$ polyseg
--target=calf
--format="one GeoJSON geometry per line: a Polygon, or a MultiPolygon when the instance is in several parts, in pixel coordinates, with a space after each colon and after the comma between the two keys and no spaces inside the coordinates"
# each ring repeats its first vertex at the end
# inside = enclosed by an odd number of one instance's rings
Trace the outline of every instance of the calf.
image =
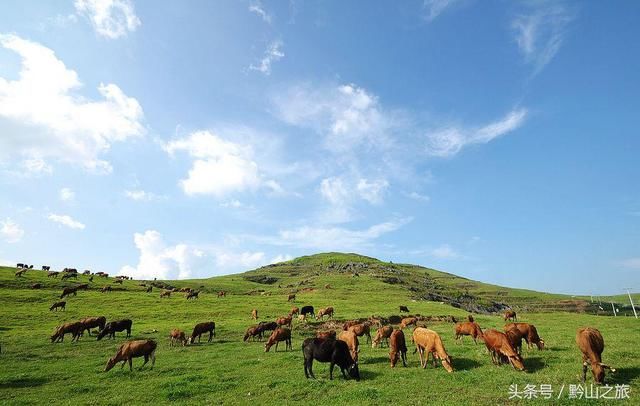
{"type": "Polygon", "coordinates": [[[506,358],[511,365],[517,370],[524,371],[524,365],[521,357],[512,346],[507,335],[496,330],[491,329],[485,331],[483,335],[485,344],[491,355],[494,364],[499,365],[506,358]]]}
{"type": "Polygon", "coordinates": [[[187,343],[187,340],[185,334],[185,332],[178,329],[172,329],[169,336],[170,340],[170,346],[174,346],[175,342],[180,342],[184,347],[187,343]]]}
{"type": "Polygon", "coordinates": [[[606,368],[615,373],[615,369],[602,363],[602,354],[605,346],[603,337],[598,329],[587,327],[586,328],[577,329],[576,339],[576,343],[582,354],[583,365],[582,372],[582,382],[586,382],[586,374],[589,364],[590,364],[594,380],[598,384],[602,384],[604,381],[606,368]]]}
{"type": "Polygon", "coordinates": [[[505,321],[509,320],[513,321],[517,321],[517,316],[515,311],[511,310],[507,310],[504,314],[503,316],[505,321]]]}
{"type": "Polygon", "coordinates": [[[195,343],[196,336],[198,338],[198,342],[200,342],[201,336],[204,333],[209,332],[209,337],[208,342],[212,341],[213,337],[215,337],[215,322],[211,321],[212,322],[205,322],[197,324],[194,328],[191,336],[189,340],[189,344],[195,343]]]}
{"type": "MultiPolygon", "coordinates": [[[[258,318],[258,313],[257,309],[252,309],[251,314],[252,321],[253,320],[257,320],[258,318]]],[[[289,315],[290,317],[292,316],[290,315],[289,315]]]]}
{"type": "Polygon", "coordinates": [[[378,328],[375,336],[372,342],[372,348],[376,348],[379,344],[382,348],[382,343],[387,341],[387,346],[389,345],[388,342],[388,338],[390,337],[394,330],[392,326],[386,326],[378,328]]]}
{"type": "Polygon", "coordinates": [[[407,306],[401,306],[403,305],[399,306],[399,308],[400,312],[404,312],[409,313],[409,310],[407,306]]]}
{"type": "Polygon", "coordinates": [[[255,340],[256,336],[260,341],[262,340],[262,336],[263,328],[259,325],[253,325],[255,326],[251,326],[247,329],[243,338],[243,341],[247,342],[250,338],[254,340],[255,340]]]}
{"type": "Polygon", "coordinates": [[[132,359],[136,357],[144,357],[144,362],[141,367],[142,368],[151,358],[152,364],[151,368],[153,368],[155,361],[155,352],[158,344],[153,340],[136,340],[126,342],[120,346],[115,356],[109,359],[104,370],[106,372],[113,368],[118,362],[122,361],[121,369],[125,364],[128,361],[130,367],[130,371],[132,371],[132,359]]]}
{"type": "Polygon", "coordinates": [[[122,320],[114,321],[107,323],[103,329],[99,333],[96,340],[101,340],[104,336],[108,335],[108,339],[115,339],[115,333],[118,332],[127,331],[126,337],[131,337],[132,320],[128,319],[124,319],[122,320]]]}
{"type": "Polygon", "coordinates": [[[505,332],[511,329],[517,329],[521,334],[524,339],[527,343],[527,347],[530,348],[535,344],[539,350],[544,350],[544,340],[539,337],[536,327],[534,325],[527,323],[510,323],[504,326],[504,330],[505,332]]]}
{"type": "Polygon", "coordinates": [[[83,325],[82,335],[86,329],[88,332],[91,337],[91,333],[90,329],[97,327],[101,330],[105,328],[106,321],[106,317],[102,316],[97,317],[87,317],[80,320],[83,325]]]}
{"type": "Polygon", "coordinates": [[[358,336],[360,337],[364,335],[367,337],[367,343],[371,342],[370,328],[369,324],[365,322],[365,323],[353,325],[354,326],[349,327],[347,331],[349,331],[353,332],[358,336]]]}
{"type": "Polygon", "coordinates": [[[296,297],[296,295],[294,294],[289,294],[288,297],[287,301],[295,301],[296,297]]]}
{"type": "Polygon", "coordinates": [[[353,359],[350,354],[348,346],[344,341],[332,339],[308,338],[303,343],[302,348],[304,359],[304,370],[306,378],[310,377],[315,379],[312,369],[314,359],[320,362],[330,362],[330,379],[333,380],[333,369],[336,364],[339,366],[344,377],[347,378],[347,373],[353,378],[359,381],[360,377],[358,365],[353,359]]]}
{"type": "Polygon", "coordinates": [[[290,316],[286,316],[288,317],[280,317],[276,319],[276,324],[279,326],[289,326],[290,329],[292,325],[292,317],[290,316]]]}
{"type": "Polygon", "coordinates": [[[332,318],[334,313],[334,308],[330,306],[329,307],[320,309],[316,317],[317,321],[318,320],[322,319],[325,315],[329,317],[330,318],[332,318]]]}
{"type": "Polygon", "coordinates": [[[433,365],[436,366],[436,360],[439,359],[445,369],[449,372],[454,372],[451,363],[451,358],[447,353],[440,337],[436,332],[422,327],[418,327],[414,330],[412,339],[416,346],[416,349],[419,353],[420,361],[422,368],[426,368],[428,362],[429,354],[433,354],[433,365]]]}
{"type": "Polygon", "coordinates": [[[342,331],[339,336],[338,339],[347,343],[351,356],[355,362],[358,362],[359,342],[356,334],[352,331],[342,331]]]}
{"type": "Polygon", "coordinates": [[[61,299],[72,294],[75,296],[77,295],[77,288],[75,287],[67,287],[65,288],[64,288],[60,298],[61,299]]]}
{"type": "Polygon", "coordinates": [[[393,330],[390,336],[390,347],[389,355],[391,367],[394,368],[399,358],[401,358],[405,368],[407,366],[406,359],[407,349],[404,334],[402,330],[395,330],[391,329],[393,330]]]}
{"type": "Polygon", "coordinates": [[[79,322],[72,322],[70,323],[66,323],[62,325],[57,327],[54,333],[50,338],[52,343],[57,342],[63,342],[65,334],[70,333],[72,334],[72,341],[78,341],[81,335],[82,331],[82,324],[79,322]]]}
{"type": "Polygon", "coordinates": [[[417,317],[409,317],[407,318],[403,318],[401,321],[400,325],[400,329],[402,329],[407,327],[410,325],[414,325],[415,327],[418,320],[417,317]]]}
{"type": "Polygon", "coordinates": [[[285,340],[285,351],[290,349],[292,350],[291,334],[291,330],[287,328],[282,328],[282,327],[273,331],[266,344],[265,345],[265,352],[269,352],[269,350],[275,343],[275,351],[277,351],[278,343],[285,340]]]}
{"type": "Polygon", "coordinates": [[[58,301],[60,302],[56,302],[50,307],[50,311],[61,309],[64,311],[65,310],[66,302],[67,301],[58,301]]]}
{"type": "Polygon", "coordinates": [[[478,338],[482,339],[483,335],[482,331],[480,327],[477,323],[473,322],[463,322],[455,324],[455,341],[462,340],[463,336],[467,335],[472,337],[473,341],[477,344],[477,340],[478,338]]]}

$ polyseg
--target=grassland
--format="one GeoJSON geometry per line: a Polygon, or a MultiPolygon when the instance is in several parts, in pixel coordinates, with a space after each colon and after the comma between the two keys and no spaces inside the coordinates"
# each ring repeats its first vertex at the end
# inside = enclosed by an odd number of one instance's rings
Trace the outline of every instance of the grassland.
{"type": "MultiPolygon", "coordinates": [[[[203,290],[200,299],[187,302],[182,295],[160,300],[158,288],[147,294],[137,281],[126,281],[121,290],[103,294],[97,290],[113,280],[94,282],[95,287],[68,299],[66,312],[48,312],[49,305],[56,301],[63,286],[75,284],[46,278],[44,271],[28,271],[24,278],[14,278],[14,268],[0,268],[0,345],[0,404],[130,404],[182,402],[216,404],[286,404],[298,402],[306,404],[379,404],[391,402],[403,404],[502,404],[523,403],[574,404],[565,395],[559,400],[508,400],[508,385],[552,384],[555,390],[578,382],[580,355],[573,341],[576,328],[589,325],[599,328],[607,341],[603,360],[618,370],[607,376],[606,384],[630,384],[632,398],[619,404],[638,404],[640,384],[639,320],[628,317],[612,317],[552,310],[569,297],[481,284],[432,270],[406,265],[381,263],[375,259],[352,255],[326,254],[308,257],[242,274],[198,280],[168,282],[176,287],[188,286],[203,290]],[[463,344],[454,344],[452,323],[428,324],[442,336],[456,371],[449,375],[442,367],[420,370],[410,342],[409,367],[389,368],[387,349],[373,349],[361,340],[361,382],[328,379],[328,364],[314,364],[317,380],[304,379],[300,346],[304,338],[312,335],[316,322],[293,325],[294,351],[265,352],[261,343],[243,343],[243,332],[250,323],[250,310],[257,307],[261,320],[270,320],[288,312],[287,293],[297,291],[296,305],[334,306],[339,320],[370,316],[397,314],[398,305],[408,305],[413,314],[466,316],[467,311],[444,303],[418,299],[431,291],[447,297],[472,296],[474,303],[503,302],[518,308],[522,321],[535,323],[549,350],[523,350],[527,372],[518,372],[507,366],[493,366],[483,345],[466,340],[463,344]],[[155,369],[137,369],[142,360],[134,360],[134,371],[116,369],[103,374],[104,363],[124,340],[122,334],[114,341],[98,341],[86,335],[78,342],[50,343],[49,336],[58,323],[101,314],[109,319],[130,318],[134,321],[132,338],[152,338],[159,342],[155,369]],[[171,328],[191,329],[198,321],[216,320],[217,335],[213,343],[169,348],[168,333],[171,328]],[[227,290],[227,297],[217,298],[214,291],[227,290]],[[31,283],[42,283],[43,289],[30,290],[31,283]]],[[[481,327],[501,329],[504,323],[497,315],[476,315],[481,327]]]]}

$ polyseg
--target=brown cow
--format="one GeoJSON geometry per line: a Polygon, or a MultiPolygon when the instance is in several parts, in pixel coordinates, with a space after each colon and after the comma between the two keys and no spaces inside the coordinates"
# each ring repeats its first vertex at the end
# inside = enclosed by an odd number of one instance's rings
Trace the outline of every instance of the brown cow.
{"type": "Polygon", "coordinates": [[[316,336],[317,338],[328,339],[336,339],[336,331],[332,330],[328,330],[330,331],[318,331],[316,332],[316,336]]]}
{"type": "Polygon", "coordinates": [[[359,324],[353,325],[349,327],[347,331],[351,331],[355,333],[358,337],[360,337],[364,335],[367,337],[367,343],[371,342],[370,328],[369,324],[367,322],[359,324]]]}
{"type": "Polygon", "coordinates": [[[261,342],[262,338],[262,334],[264,330],[263,326],[261,325],[253,325],[255,326],[250,326],[246,331],[244,336],[243,341],[248,341],[251,337],[254,341],[257,336],[261,342]]]}
{"type": "Polygon", "coordinates": [[[66,301],[58,301],[60,302],[56,302],[50,307],[50,311],[52,311],[55,309],[57,312],[59,308],[63,310],[64,312],[66,305],[66,301]]]}
{"type": "Polygon", "coordinates": [[[296,297],[296,295],[294,294],[289,294],[288,297],[287,301],[295,301],[296,297]]]}
{"type": "Polygon", "coordinates": [[[392,326],[385,326],[383,327],[378,328],[375,336],[372,342],[372,348],[376,348],[379,344],[381,348],[383,342],[387,342],[387,346],[389,346],[388,339],[390,337],[394,330],[392,326]]]}
{"type": "Polygon", "coordinates": [[[292,326],[292,317],[290,316],[286,316],[288,317],[280,317],[276,319],[276,324],[279,326],[289,326],[290,329],[292,326]]]}
{"type": "Polygon", "coordinates": [[[474,322],[462,322],[455,325],[455,340],[459,340],[462,341],[463,336],[467,335],[472,337],[475,344],[477,344],[477,338],[483,339],[483,333],[478,323],[474,322]]]}
{"type": "Polygon", "coordinates": [[[160,293],[160,298],[167,297],[165,298],[169,298],[172,292],[171,290],[165,290],[160,293]]]}
{"type": "Polygon", "coordinates": [[[35,283],[31,285],[31,288],[34,289],[40,289],[42,288],[42,284],[38,283],[35,283]]]}
{"type": "Polygon", "coordinates": [[[350,320],[343,323],[343,330],[346,331],[352,326],[359,324],[360,324],[360,322],[356,320],[350,320]]]}
{"type": "Polygon", "coordinates": [[[506,334],[490,328],[483,333],[485,344],[491,355],[494,364],[499,365],[506,358],[516,370],[524,371],[524,364],[521,356],[516,351],[511,344],[506,334]]]}
{"type": "Polygon", "coordinates": [[[426,368],[428,362],[429,354],[433,354],[433,366],[436,367],[436,360],[439,359],[445,369],[449,372],[454,372],[451,363],[451,358],[447,353],[440,337],[436,332],[422,327],[416,327],[413,333],[413,341],[416,345],[416,349],[419,353],[420,361],[422,368],[426,368]]]}
{"type": "Polygon", "coordinates": [[[121,285],[123,284],[123,280],[121,279],[117,279],[112,282],[115,284],[121,284],[121,285]]]}
{"type": "Polygon", "coordinates": [[[407,366],[406,359],[407,349],[404,334],[402,330],[392,330],[390,337],[390,350],[389,355],[390,359],[391,367],[394,368],[399,358],[401,358],[405,368],[407,366]]]}
{"type": "Polygon", "coordinates": [[[61,293],[60,299],[65,298],[63,297],[73,294],[75,297],[77,294],[77,288],[75,287],[66,287],[65,289],[64,287],[62,294],[61,293]]]}
{"type": "Polygon", "coordinates": [[[504,314],[504,316],[503,316],[505,321],[509,320],[512,321],[517,321],[517,316],[515,311],[511,310],[507,310],[504,314]]]}
{"type": "Polygon", "coordinates": [[[258,318],[258,310],[256,309],[252,309],[251,313],[251,317],[253,320],[257,320],[258,318]]]}
{"type": "Polygon", "coordinates": [[[78,341],[82,333],[82,323],[77,321],[75,322],[66,323],[60,326],[56,327],[54,334],[50,337],[52,343],[57,342],[63,342],[65,334],[70,333],[72,334],[72,341],[78,341]]]}
{"type": "Polygon", "coordinates": [[[197,324],[194,328],[191,336],[189,340],[189,344],[194,344],[197,336],[199,343],[203,333],[209,332],[209,337],[208,342],[212,341],[213,337],[215,337],[215,322],[211,321],[212,322],[205,322],[197,324]]]}
{"type": "Polygon", "coordinates": [[[285,340],[285,351],[292,349],[291,334],[291,330],[287,328],[280,327],[273,331],[265,345],[265,352],[269,352],[270,348],[275,344],[275,351],[277,351],[278,343],[285,340]]]}
{"type": "Polygon", "coordinates": [[[523,335],[518,329],[512,328],[514,329],[509,329],[505,331],[505,334],[509,342],[516,352],[520,355],[521,355],[522,351],[522,343],[523,335]]]}
{"type": "Polygon", "coordinates": [[[473,315],[469,314],[467,317],[469,322],[474,322],[474,318],[473,315]]]}
{"type": "Polygon", "coordinates": [[[101,330],[104,329],[106,322],[106,317],[102,316],[97,317],[87,317],[80,320],[80,323],[82,323],[83,327],[81,334],[83,334],[85,330],[88,331],[89,336],[91,336],[91,328],[97,327],[101,330]]]}
{"type": "Polygon", "coordinates": [[[299,309],[299,308],[294,306],[289,313],[289,316],[294,316],[298,315],[300,310],[299,309]]]}
{"type": "Polygon", "coordinates": [[[189,291],[185,296],[187,300],[192,299],[198,299],[199,291],[189,291]]]}
{"type": "Polygon", "coordinates": [[[47,277],[52,277],[57,278],[59,276],[59,272],[53,271],[51,271],[47,273],[47,277]]]}
{"type": "Polygon", "coordinates": [[[113,368],[118,362],[122,361],[121,369],[128,360],[131,372],[132,370],[132,358],[144,356],[144,362],[141,367],[142,368],[148,361],[150,357],[152,364],[151,368],[152,370],[155,363],[155,352],[158,344],[153,340],[136,340],[126,342],[120,346],[115,356],[109,359],[105,368],[104,372],[106,372],[113,368]]]}
{"type": "Polygon", "coordinates": [[[522,336],[527,343],[527,347],[530,348],[535,344],[539,350],[544,350],[544,340],[539,337],[536,327],[534,325],[527,323],[510,323],[504,326],[504,330],[505,332],[511,329],[515,329],[519,330],[522,336]]]}
{"type": "Polygon", "coordinates": [[[325,315],[329,317],[330,318],[332,318],[334,313],[334,308],[330,306],[329,307],[320,309],[317,314],[316,317],[317,320],[321,320],[325,315]]]}
{"type": "Polygon", "coordinates": [[[416,317],[410,317],[406,318],[401,319],[400,328],[401,329],[408,327],[410,325],[414,325],[415,327],[418,320],[418,318],[416,317]]]}
{"type": "Polygon", "coordinates": [[[604,381],[606,369],[610,369],[613,373],[615,369],[602,363],[602,354],[605,346],[603,337],[598,329],[587,327],[585,328],[577,329],[576,339],[576,343],[582,354],[583,365],[582,372],[582,382],[586,382],[586,372],[590,363],[594,381],[598,384],[602,384],[604,381]]]}
{"type": "Polygon", "coordinates": [[[347,343],[349,350],[351,356],[355,362],[358,362],[359,342],[356,333],[351,330],[349,331],[342,331],[339,336],[338,339],[347,343]]]}
{"type": "Polygon", "coordinates": [[[174,346],[176,342],[180,342],[184,347],[187,343],[185,332],[178,329],[172,329],[169,336],[170,340],[170,346],[174,346]]]}
{"type": "Polygon", "coordinates": [[[222,297],[226,297],[226,292],[224,291],[220,291],[217,293],[217,297],[219,298],[222,297]]]}

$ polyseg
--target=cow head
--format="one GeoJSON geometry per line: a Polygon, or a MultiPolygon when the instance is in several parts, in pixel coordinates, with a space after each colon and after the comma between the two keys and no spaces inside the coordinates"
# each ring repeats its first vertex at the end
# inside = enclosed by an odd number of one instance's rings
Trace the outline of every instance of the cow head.
{"type": "Polygon", "coordinates": [[[452,361],[451,357],[447,355],[447,357],[445,358],[441,358],[441,362],[444,368],[449,372],[453,372],[452,361]]]}
{"type": "Polygon", "coordinates": [[[116,365],[117,361],[115,357],[109,359],[105,367],[104,372],[106,372],[113,368],[116,365]]]}
{"type": "Polygon", "coordinates": [[[545,343],[543,339],[539,339],[538,343],[537,341],[536,344],[537,348],[540,350],[544,350],[545,343]]]}
{"type": "Polygon", "coordinates": [[[516,353],[517,354],[508,357],[510,362],[514,368],[520,371],[524,371],[525,369],[522,357],[516,353]]]}
{"type": "Polygon", "coordinates": [[[596,383],[597,384],[602,384],[604,383],[605,371],[607,369],[611,370],[611,372],[615,372],[615,369],[601,362],[596,362],[591,364],[593,376],[596,383]]]}
{"type": "Polygon", "coordinates": [[[349,376],[357,381],[361,380],[360,379],[359,369],[358,366],[358,362],[354,362],[348,369],[349,376]]]}

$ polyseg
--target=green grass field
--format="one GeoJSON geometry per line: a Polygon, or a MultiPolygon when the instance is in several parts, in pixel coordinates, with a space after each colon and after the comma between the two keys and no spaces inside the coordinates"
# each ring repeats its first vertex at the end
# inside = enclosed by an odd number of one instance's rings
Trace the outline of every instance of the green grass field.
{"type": "MultiPolygon", "coordinates": [[[[630,317],[615,317],[557,311],[542,312],[546,304],[562,302],[566,297],[485,285],[424,268],[383,263],[353,255],[328,254],[294,260],[280,266],[263,268],[249,273],[199,280],[168,282],[176,286],[190,286],[203,290],[198,300],[188,301],[178,293],[167,299],[159,299],[159,288],[147,294],[137,281],[126,281],[121,290],[102,294],[98,289],[114,280],[95,279],[91,289],[68,299],[66,312],[49,312],[48,307],[58,299],[62,287],[77,283],[48,279],[45,272],[32,270],[22,278],[14,277],[15,268],[0,268],[0,346],[0,404],[103,404],[183,402],[225,404],[270,404],[299,402],[309,404],[381,404],[391,402],[403,404],[492,404],[533,403],[564,404],[583,403],[567,399],[568,384],[577,384],[582,362],[574,341],[576,328],[583,326],[598,327],[607,341],[603,360],[618,370],[606,378],[607,385],[630,384],[630,399],[614,403],[638,405],[640,384],[640,321],[630,317]],[[293,351],[264,352],[263,343],[241,341],[245,330],[251,323],[250,310],[257,307],[261,320],[271,320],[288,312],[287,293],[297,291],[296,305],[335,306],[337,320],[398,313],[398,305],[407,305],[413,314],[466,316],[468,312],[443,303],[415,299],[423,292],[410,290],[411,284],[424,278],[424,274],[430,274],[431,288],[452,293],[456,287],[476,295],[476,300],[490,301],[497,297],[519,310],[519,319],[536,325],[548,348],[542,351],[524,349],[526,372],[518,372],[508,366],[494,367],[482,342],[475,346],[469,338],[462,344],[454,343],[452,323],[434,323],[427,326],[440,334],[457,370],[449,375],[442,367],[421,370],[408,335],[409,367],[390,368],[387,348],[373,349],[361,339],[360,366],[362,381],[344,380],[339,373],[330,382],[327,364],[313,363],[317,380],[304,379],[301,342],[313,334],[317,322],[293,324],[293,351]],[[155,368],[138,369],[143,360],[135,358],[133,372],[117,367],[107,373],[102,372],[106,362],[125,340],[121,332],[115,340],[98,341],[86,335],[74,344],[68,335],[63,343],[52,344],[48,338],[57,324],[99,314],[110,320],[130,317],[133,321],[133,338],[153,338],[159,343],[155,368]],[[168,330],[179,327],[188,333],[197,322],[215,320],[218,330],[214,342],[184,347],[169,347],[168,330]],[[509,385],[552,384],[556,395],[563,383],[567,386],[561,400],[509,400],[509,385]],[[339,267],[350,262],[369,262],[369,267],[358,270],[359,278],[339,267]],[[403,283],[384,283],[380,276],[385,270],[399,277],[403,283]],[[246,278],[266,276],[278,278],[273,284],[255,283],[246,278]],[[227,297],[217,299],[215,291],[227,290],[227,297]],[[30,290],[31,283],[43,283],[43,289],[30,290]]],[[[497,315],[475,315],[481,327],[502,329],[504,321],[497,315]]],[[[587,384],[594,382],[589,371],[587,384]]],[[[86,282],[88,278],[82,275],[78,282],[86,282]]]]}

